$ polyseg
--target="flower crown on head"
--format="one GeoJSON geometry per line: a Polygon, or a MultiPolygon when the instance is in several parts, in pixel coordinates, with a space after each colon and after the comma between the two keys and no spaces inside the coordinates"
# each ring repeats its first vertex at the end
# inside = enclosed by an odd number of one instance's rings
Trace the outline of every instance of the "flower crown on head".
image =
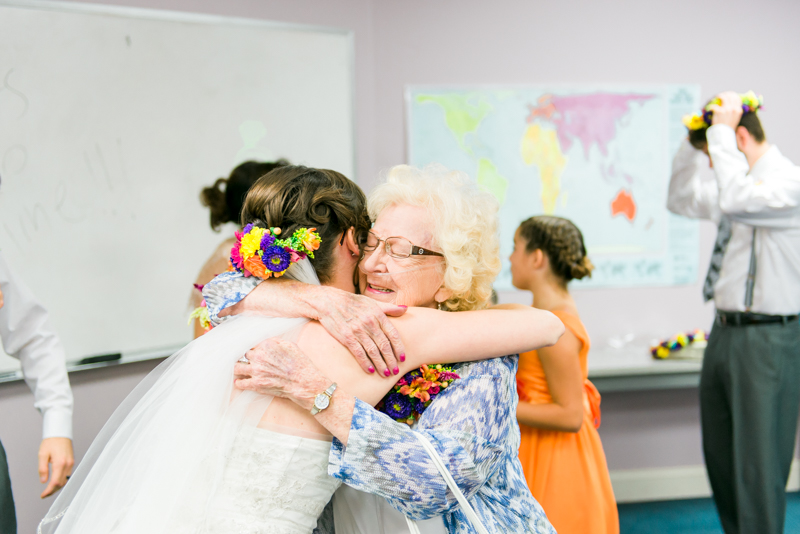
{"type": "MultiPolygon", "coordinates": [[[[722,100],[718,97],[715,97],[702,109],[700,114],[687,115],[683,117],[683,124],[691,131],[699,130],[707,128],[712,124],[712,119],[713,111],[710,109],[712,105],[720,105],[722,100]]],[[[749,91],[741,96],[743,113],[756,112],[763,107],[763,95],[756,95],[753,91],[749,91]]]]}
{"type": "Polygon", "coordinates": [[[271,277],[280,277],[287,271],[291,264],[295,263],[308,256],[314,258],[314,251],[320,247],[321,239],[315,228],[301,228],[296,230],[291,237],[280,239],[281,229],[276,227],[264,228],[249,224],[240,232],[235,232],[236,243],[231,250],[231,269],[243,273],[246,277],[253,276],[264,279],[271,277]]]}

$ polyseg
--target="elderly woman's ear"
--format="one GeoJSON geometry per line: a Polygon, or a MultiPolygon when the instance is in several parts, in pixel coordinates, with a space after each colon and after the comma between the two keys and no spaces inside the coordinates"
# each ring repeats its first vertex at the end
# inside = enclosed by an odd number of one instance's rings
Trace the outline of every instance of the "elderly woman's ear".
{"type": "Polygon", "coordinates": [[[453,294],[452,290],[451,290],[443,286],[439,288],[439,289],[434,296],[434,299],[437,303],[442,304],[451,298],[453,294]]]}

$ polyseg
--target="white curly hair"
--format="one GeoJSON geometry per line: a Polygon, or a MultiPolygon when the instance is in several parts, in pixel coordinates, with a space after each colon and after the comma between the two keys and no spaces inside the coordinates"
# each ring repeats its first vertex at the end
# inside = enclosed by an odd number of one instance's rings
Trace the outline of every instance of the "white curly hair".
{"type": "Polygon", "coordinates": [[[444,287],[452,291],[452,296],[443,304],[449,311],[465,311],[485,308],[490,302],[492,285],[501,267],[499,254],[498,217],[499,206],[494,196],[484,191],[464,172],[450,170],[439,164],[431,164],[421,169],[405,165],[398,165],[388,171],[385,181],[374,189],[368,197],[369,216],[374,222],[383,210],[394,205],[409,205],[425,208],[430,215],[434,246],[443,252],[445,259],[444,287]]]}

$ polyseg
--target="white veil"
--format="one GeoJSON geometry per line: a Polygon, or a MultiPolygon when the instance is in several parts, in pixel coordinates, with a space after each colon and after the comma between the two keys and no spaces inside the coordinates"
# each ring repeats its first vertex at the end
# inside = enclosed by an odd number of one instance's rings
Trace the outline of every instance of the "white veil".
{"type": "MultiPolygon", "coordinates": [[[[38,534],[145,533],[175,532],[178,524],[182,532],[204,532],[204,517],[210,501],[221,482],[225,459],[241,426],[256,426],[273,398],[233,389],[233,366],[245,352],[265,339],[283,335],[301,328],[308,320],[293,318],[273,318],[246,315],[232,318],[190,343],[163,362],[146,377],[120,405],[98,435],[81,462],[39,526],[38,534]]],[[[285,276],[307,283],[319,284],[311,263],[305,258],[290,267],[285,276]]]]}

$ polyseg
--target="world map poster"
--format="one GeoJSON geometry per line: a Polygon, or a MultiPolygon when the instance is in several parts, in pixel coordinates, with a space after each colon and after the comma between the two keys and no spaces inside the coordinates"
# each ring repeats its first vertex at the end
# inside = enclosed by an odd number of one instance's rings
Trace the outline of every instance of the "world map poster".
{"type": "Polygon", "coordinates": [[[594,86],[460,87],[408,87],[406,93],[409,163],[418,167],[434,162],[468,173],[484,189],[494,195],[500,204],[502,271],[494,287],[501,290],[512,289],[508,260],[513,247],[513,233],[521,221],[533,215],[552,215],[570,218],[582,231],[590,258],[596,267],[592,277],[576,284],[585,287],[661,286],[694,283],[698,273],[698,223],[672,214],[665,209],[672,157],[687,134],[680,117],[699,108],[699,85],[594,86]]]}

